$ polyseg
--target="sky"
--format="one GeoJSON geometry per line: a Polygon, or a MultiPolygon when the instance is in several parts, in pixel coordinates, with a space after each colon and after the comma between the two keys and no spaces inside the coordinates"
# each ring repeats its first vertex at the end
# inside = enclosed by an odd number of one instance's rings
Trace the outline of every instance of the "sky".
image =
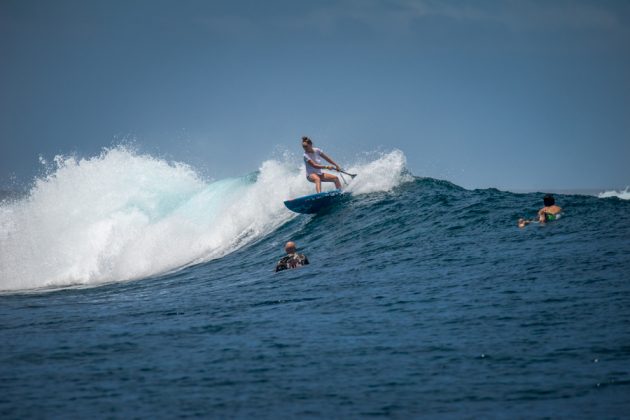
{"type": "Polygon", "coordinates": [[[40,157],[49,161],[56,155],[97,156],[103,148],[129,143],[140,152],[191,165],[214,179],[244,175],[258,169],[262,162],[288,151],[301,156],[300,136],[307,135],[341,164],[395,149],[402,150],[413,175],[446,179],[466,188],[496,188],[517,190],[625,188],[630,182],[630,1],[501,0],[459,1],[403,0],[271,1],[58,0],[54,1],[0,0],[0,189],[22,188],[42,171],[40,157]]]}

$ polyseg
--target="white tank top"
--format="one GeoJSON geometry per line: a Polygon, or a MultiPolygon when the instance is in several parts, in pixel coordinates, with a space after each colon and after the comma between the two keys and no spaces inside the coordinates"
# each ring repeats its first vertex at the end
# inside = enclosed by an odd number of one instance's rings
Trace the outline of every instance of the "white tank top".
{"type": "Polygon", "coordinates": [[[309,164],[308,161],[311,160],[315,163],[320,165],[322,164],[322,160],[321,156],[322,150],[318,148],[313,148],[313,153],[307,153],[305,152],[303,156],[305,164],[306,172],[307,177],[312,174],[322,174],[322,170],[320,168],[316,168],[309,164]]]}

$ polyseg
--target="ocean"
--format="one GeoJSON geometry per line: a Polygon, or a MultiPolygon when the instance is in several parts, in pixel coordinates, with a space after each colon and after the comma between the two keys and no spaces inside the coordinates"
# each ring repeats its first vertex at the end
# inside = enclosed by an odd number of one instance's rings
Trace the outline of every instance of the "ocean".
{"type": "Polygon", "coordinates": [[[313,191],[305,180],[298,159],[289,156],[263,162],[258,170],[239,178],[207,180],[191,167],[116,147],[91,158],[60,157],[21,197],[6,197],[0,206],[0,416],[4,419],[45,418],[163,418],[186,417],[223,418],[359,418],[375,416],[397,418],[627,418],[630,411],[630,205],[628,190],[597,195],[555,194],[564,215],[557,221],[518,229],[517,219],[534,216],[545,192],[517,194],[493,189],[468,190],[443,180],[415,176],[406,169],[404,153],[396,150],[360,160],[346,169],[359,174],[346,188],[353,194],[347,202],[316,215],[293,215],[281,202],[313,191]],[[312,264],[277,274],[273,271],[287,240],[294,240],[312,264]]]}

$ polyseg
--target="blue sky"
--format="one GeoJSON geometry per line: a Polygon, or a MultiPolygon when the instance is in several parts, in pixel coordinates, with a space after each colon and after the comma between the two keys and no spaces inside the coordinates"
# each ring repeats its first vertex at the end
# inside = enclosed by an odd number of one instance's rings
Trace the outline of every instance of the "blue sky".
{"type": "Polygon", "coordinates": [[[0,188],[28,183],[41,169],[39,155],[49,160],[56,154],[96,155],[102,148],[132,139],[139,151],[188,163],[215,178],[242,175],[257,169],[262,161],[285,149],[300,153],[298,138],[305,133],[337,160],[348,162],[368,151],[402,149],[413,174],[447,179],[465,187],[495,187],[508,189],[619,188],[630,184],[630,2],[620,1],[452,1],[406,0],[274,1],[66,1],[2,0],[0,8],[0,188]]]}

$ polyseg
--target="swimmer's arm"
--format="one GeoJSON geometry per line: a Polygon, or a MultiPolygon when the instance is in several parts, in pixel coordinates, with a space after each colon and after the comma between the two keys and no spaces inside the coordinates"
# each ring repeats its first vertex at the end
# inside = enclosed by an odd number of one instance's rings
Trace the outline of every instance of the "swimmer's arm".
{"type": "Polygon", "coordinates": [[[314,161],[310,159],[306,162],[309,164],[313,167],[315,168],[324,169],[330,169],[330,167],[326,165],[320,165],[314,162],[314,161]]]}
{"type": "Polygon", "coordinates": [[[328,165],[320,165],[309,159],[307,162],[307,163],[316,168],[323,169],[334,169],[334,168],[328,165]]]}
{"type": "Polygon", "coordinates": [[[337,170],[340,170],[340,166],[335,162],[328,156],[323,152],[320,153],[320,154],[325,160],[329,162],[335,166],[337,170]]]}

